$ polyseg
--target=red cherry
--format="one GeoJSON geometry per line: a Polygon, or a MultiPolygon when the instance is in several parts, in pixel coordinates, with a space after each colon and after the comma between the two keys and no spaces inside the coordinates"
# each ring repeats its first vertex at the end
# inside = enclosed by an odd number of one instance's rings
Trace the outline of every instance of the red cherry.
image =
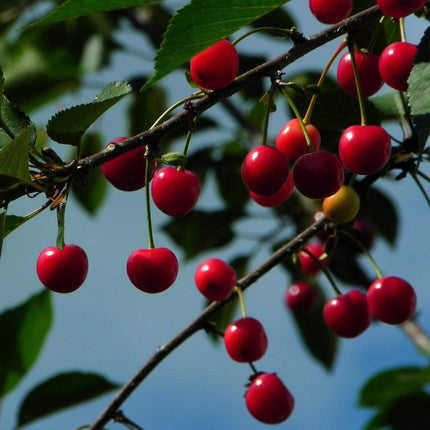
{"type": "Polygon", "coordinates": [[[199,177],[189,170],[177,169],[170,167],[164,167],[156,172],[152,180],[151,191],[153,200],[156,206],[163,212],[170,216],[182,216],[188,213],[195,205],[199,197],[201,189],[201,185],[199,177]]]}
{"type": "MultiPolygon", "coordinates": [[[[301,249],[298,253],[298,257],[300,264],[302,272],[309,275],[315,275],[321,271],[321,268],[309,254],[309,253],[301,249]]],[[[327,256],[321,259],[321,258],[325,253],[324,246],[318,243],[304,245],[304,248],[312,254],[315,258],[319,260],[321,264],[325,266],[328,264],[328,260],[327,256]]]]}
{"type": "Polygon", "coordinates": [[[86,278],[88,270],[88,259],[84,250],[80,247],[76,245],[65,245],[62,250],[56,247],[49,247],[43,250],[40,254],[37,261],[37,274],[40,280],[45,287],[55,292],[62,293],[69,293],[74,291],[80,287],[86,278]]]}
{"type": "Polygon", "coordinates": [[[356,337],[368,328],[372,320],[371,314],[368,307],[366,295],[360,291],[356,290],[351,290],[350,292],[332,299],[327,302],[324,307],[323,314],[325,321],[329,328],[341,337],[350,338],[356,337]]]}
{"type": "Polygon", "coordinates": [[[376,0],[379,7],[384,14],[396,18],[400,18],[405,17],[415,12],[423,6],[426,0],[376,0]]]}
{"type": "Polygon", "coordinates": [[[309,0],[309,7],[314,16],[321,22],[325,24],[335,24],[343,20],[348,17],[351,13],[353,9],[353,0],[332,0],[328,2],[327,0],[309,0]]]}
{"type": "MultiPolygon", "coordinates": [[[[145,175],[146,159],[145,155],[146,149],[145,147],[138,147],[102,164],[100,168],[105,178],[115,187],[123,191],[134,191],[143,188],[145,185],[145,175]]],[[[127,140],[126,137],[120,137],[111,141],[108,145],[127,140]]],[[[155,163],[152,163],[151,168],[150,177],[151,179],[155,169],[155,163]]]]}
{"type": "Polygon", "coordinates": [[[408,79],[413,66],[415,55],[418,49],[417,45],[405,42],[395,42],[386,47],[381,54],[379,60],[379,69],[382,79],[391,87],[400,91],[406,91],[408,87],[408,79]]]}
{"type": "Polygon", "coordinates": [[[257,319],[250,317],[244,317],[230,324],[226,329],[224,335],[224,342],[227,353],[232,359],[238,362],[253,362],[262,358],[266,351],[268,346],[268,340],[263,326],[257,319]]]}
{"type": "Polygon", "coordinates": [[[242,179],[246,187],[252,192],[256,194],[265,196],[274,194],[280,190],[287,180],[289,173],[289,167],[287,159],[279,150],[274,147],[265,145],[260,145],[249,152],[242,163],[241,172],[242,179]]]}
{"type": "Polygon", "coordinates": [[[152,294],[159,293],[170,287],[176,279],[178,272],[178,261],[173,252],[166,248],[162,248],[141,249],[134,251],[128,258],[126,267],[128,276],[133,285],[140,290],[152,294]]]}
{"type": "Polygon", "coordinates": [[[247,408],[251,415],[259,421],[268,424],[277,424],[286,420],[291,414],[294,408],[294,398],[282,381],[276,374],[266,373],[262,373],[253,379],[245,395],[245,400],[247,408]]]}
{"type": "Polygon", "coordinates": [[[250,196],[255,202],[264,207],[274,207],[279,205],[286,201],[290,197],[294,190],[294,183],[292,175],[288,174],[287,180],[284,184],[279,191],[272,195],[264,196],[260,195],[250,192],[250,196]]]}
{"type": "Polygon", "coordinates": [[[292,284],[288,289],[285,295],[285,303],[288,308],[295,312],[304,312],[310,309],[314,302],[316,297],[315,288],[307,282],[303,281],[299,281],[292,284]]]}
{"type": "Polygon", "coordinates": [[[355,125],[349,127],[342,133],[339,144],[339,156],[342,162],[347,169],[356,174],[363,175],[368,175],[376,173],[384,167],[389,160],[391,153],[391,143],[389,135],[382,127],[373,125],[366,126],[364,125],[355,125]]]}
{"type": "Polygon", "coordinates": [[[229,265],[220,259],[216,258],[210,258],[201,263],[196,270],[195,275],[195,282],[198,289],[208,300],[215,301],[221,301],[227,299],[232,292],[237,282],[237,276],[235,270],[229,265]]]}
{"type": "MultiPolygon", "coordinates": [[[[294,118],[286,123],[279,133],[276,139],[276,148],[282,152],[289,160],[296,160],[302,155],[309,153],[309,148],[304,134],[298,119],[294,118]]],[[[318,150],[320,146],[321,140],[320,134],[317,128],[311,124],[307,124],[305,127],[311,141],[314,151],[318,150]]]]}
{"type": "Polygon", "coordinates": [[[221,89],[229,85],[236,78],[239,68],[239,57],[235,47],[228,40],[222,40],[192,58],[190,64],[190,70],[192,78],[200,87],[210,90],[214,90],[221,89]]]}
{"type": "Polygon", "coordinates": [[[378,279],[372,283],[368,291],[367,299],[370,310],[374,317],[383,322],[390,324],[400,324],[408,320],[414,313],[416,306],[416,295],[414,289],[406,280],[397,277],[389,276],[378,279]]]}
{"type": "Polygon", "coordinates": [[[334,154],[324,151],[319,151],[301,156],[295,163],[293,167],[293,176],[295,187],[300,193],[309,198],[318,199],[324,198],[334,194],[339,190],[343,183],[344,179],[344,174],[343,167],[338,157],[334,154]]]}
{"type": "MultiPolygon", "coordinates": [[[[377,92],[384,84],[379,72],[379,58],[376,54],[355,51],[354,56],[362,92],[363,97],[369,97],[377,92]]],[[[343,54],[338,64],[337,73],[337,80],[340,87],[352,95],[357,96],[357,91],[350,52],[343,54]]]]}

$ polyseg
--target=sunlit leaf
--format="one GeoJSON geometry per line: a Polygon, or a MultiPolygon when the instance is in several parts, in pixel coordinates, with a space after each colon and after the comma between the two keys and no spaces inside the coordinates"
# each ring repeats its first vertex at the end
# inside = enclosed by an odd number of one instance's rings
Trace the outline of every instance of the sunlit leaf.
{"type": "Polygon", "coordinates": [[[229,0],[193,0],[174,15],[169,25],[160,48],[155,56],[155,73],[145,85],[144,90],[171,72],[177,69],[184,64],[193,56],[220,40],[251,23],[260,17],[270,12],[289,0],[237,0],[233,3],[229,0]]]}

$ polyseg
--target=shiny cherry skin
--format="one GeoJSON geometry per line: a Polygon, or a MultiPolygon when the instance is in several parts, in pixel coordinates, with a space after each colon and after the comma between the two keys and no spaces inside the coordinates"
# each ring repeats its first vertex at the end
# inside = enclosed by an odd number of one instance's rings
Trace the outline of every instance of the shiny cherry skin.
{"type": "Polygon", "coordinates": [[[241,171],[242,180],[248,190],[256,194],[265,196],[274,194],[280,190],[287,180],[289,173],[289,166],[286,158],[276,147],[265,145],[261,145],[250,151],[246,156],[242,164],[241,171]]]}
{"type": "Polygon", "coordinates": [[[210,90],[216,90],[224,88],[234,81],[238,73],[239,67],[239,57],[235,47],[227,40],[221,40],[192,58],[190,64],[190,70],[192,78],[196,84],[205,89],[210,90]]]}
{"type": "Polygon", "coordinates": [[[343,20],[348,17],[351,13],[353,9],[353,0],[333,0],[329,1],[323,0],[309,0],[309,7],[314,16],[318,19],[317,20],[325,24],[335,24],[343,20]]]}
{"type": "Polygon", "coordinates": [[[295,163],[292,170],[294,183],[297,190],[303,195],[312,199],[321,199],[332,195],[338,191],[342,185],[344,180],[344,172],[342,164],[339,159],[335,154],[325,151],[319,151],[312,153],[306,154],[300,157],[295,163]]]}
{"type": "Polygon", "coordinates": [[[56,247],[48,247],[41,252],[38,258],[36,268],[38,277],[45,287],[55,292],[62,293],[69,293],[75,291],[82,285],[86,278],[88,270],[88,259],[84,250],[80,247],[76,245],[65,245],[62,250],[56,247]]]}
{"type": "Polygon", "coordinates": [[[376,0],[376,2],[383,13],[394,18],[402,18],[407,16],[415,12],[423,6],[426,0],[376,0]]]}
{"type": "MultiPolygon", "coordinates": [[[[295,118],[286,123],[277,136],[275,143],[277,149],[283,153],[289,160],[297,160],[300,156],[310,152],[305,136],[298,120],[295,118]]],[[[305,127],[309,136],[314,151],[318,150],[320,146],[321,140],[320,134],[317,128],[311,124],[307,124],[305,127]]]]}
{"type": "Polygon", "coordinates": [[[302,313],[310,309],[314,303],[316,298],[316,294],[315,289],[312,285],[305,281],[298,281],[289,286],[285,295],[285,305],[294,312],[302,313]]]}
{"type": "Polygon", "coordinates": [[[323,200],[322,207],[323,212],[327,219],[336,224],[343,224],[348,223],[356,217],[360,207],[360,199],[356,191],[350,185],[343,185],[336,193],[331,196],[327,197],[323,200]]]}
{"type": "Polygon", "coordinates": [[[156,206],[167,215],[176,217],[185,215],[191,211],[197,202],[200,195],[201,187],[201,183],[199,177],[192,172],[181,168],[177,169],[170,167],[163,167],[156,172],[152,180],[151,189],[152,198],[156,206]]]}
{"type": "Polygon", "coordinates": [[[263,326],[257,319],[250,317],[244,317],[228,325],[224,333],[224,342],[226,350],[229,356],[235,361],[243,363],[247,363],[256,361],[263,357],[268,347],[268,340],[263,326]]]}
{"type": "MultiPolygon", "coordinates": [[[[118,189],[124,191],[135,191],[144,187],[146,182],[145,178],[146,159],[145,155],[146,149],[145,147],[138,147],[102,164],[100,168],[105,178],[114,186],[118,189]]],[[[125,137],[119,137],[110,142],[108,146],[128,139],[125,137]]],[[[155,169],[155,162],[151,163],[150,177],[151,179],[155,169]]]]}
{"type": "Polygon", "coordinates": [[[339,143],[339,156],[344,166],[353,173],[360,175],[368,175],[373,174],[379,171],[386,165],[390,158],[391,152],[391,141],[389,136],[385,129],[379,126],[371,125],[354,125],[347,128],[342,134],[339,143]]]}
{"type": "Polygon", "coordinates": [[[261,373],[253,379],[245,395],[246,406],[251,415],[260,422],[267,424],[278,424],[285,421],[291,414],[294,408],[294,398],[282,381],[276,374],[270,373],[261,373]]]}
{"type": "Polygon", "coordinates": [[[147,293],[154,294],[164,291],[170,287],[176,279],[179,266],[177,258],[173,252],[166,248],[160,247],[161,248],[140,249],[133,252],[128,258],[126,267],[128,276],[133,285],[140,290],[147,293]]]}
{"type": "Polygon", "coordinates": [[[395,89],[401,91],[406,91],[408,88],[408,79],[413,66],[415,55],[418,49],[417,45],[406,42],[395,42],[386,47],[382,52],[379,59],[379,69],[381,77],[386,84],[395,89]]]}
{"type": "Polygon", "coordinates": [[[346,338],[352,338],[357,336],[364,332],[369,326],[372,320],[372,316],[369,309],[366,295],[360,291],[356,290],[352,290],[347,293],[332,299],[327,302],[323,309],[323,316],[328,327],[339,336],[346,338]]]}
{"type": "Polygon", "coordinates": [[[211,301],[222,301],[228,298],[231,294],[237,282],[237,276],[235,270],[229,265],[222,260],[217,258],[209,258],[200,264],[196,270],[195,275],[195,283],[201,294],[211,301]]]}
{"type": "Polygon", "coordinates": [[[401,278],[392,276],[387,276],[374,281],[369,288],[367,298],[370,310],[374,317],[383,322],[390,324],[401,324],[411,318],[416,308],[416,294],[414,288],[405,280],[401,278]]]}
{"type": "Polygon", "coordinates": [[[250,197],[257,203],[261,206],[266,207],[274,207],[278,206],[286,201],[290,197],[294,190],[294,183],[293,179],[292,174],[288,174],[287,180],[286,181],[279,191],[274,194],[266,196],[259,195],[252,192],[250,192],[250,197]]]}
{"type": "MultiPolygon", "coordinates": [[[[379,72],[379,58],[376,54],[363,52],[355,51],[354,56],[356,64],[363,97],[369,97],[375,94],[384,84],[379,72]]],[[[354,75],[352,62],[350,53],[346,52],[341,58],[338,64],[337,73],[337,79],[339,86],[347,92],[357,97],[357,90],[354,75]]]]}
{"type": "Polygon", "coordinates": [[[308,275],[315,275],[321,271],[321,268],[318,264],[309,254],[309,252],[317,259],[318,259],[323,266],[326,266],[328,263],[328,257],[323,255],[325,254],[324,246],[319,243],[312,243],[304,246],[304,251],[303,249],[298,252],[298,258],[301,268],[302,272],[308,275]],[[324,256],[323,258],[320,257],[324,256]]]}

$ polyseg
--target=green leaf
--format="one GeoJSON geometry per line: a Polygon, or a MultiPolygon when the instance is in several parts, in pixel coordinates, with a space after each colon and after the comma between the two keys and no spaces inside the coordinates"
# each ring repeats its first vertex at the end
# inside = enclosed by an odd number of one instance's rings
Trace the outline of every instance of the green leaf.
{"type": "Polygon", "coordinates": [[[373,187],[368,190],[362,202],[361,208],[366,216],[372,223],[376,227],[376,231],[386,240],[389,245],[394,246],[397,238],[399,222],[397,210],[393,202],[387,195],[373,187]]]}
{"type": "Polygon", "coordinates": [[[417,391],[430,383],[430,368],[408,367],[401,367],[403,368],[392,369],[384,371],[372,377],[364,386],[361,390],[359,398],[359,405],[366,407],[381,407],[394,402],[398,399],[406,395],[417,391]]]}
{"type": "Polygon", "coordinates": [[[47,125],[47,132],[50,138],[60,143],[74,145],[78,145],[84,133],[101,115],[119,101],[131,91],[130,85],[125,82],[113,82],[104,88],[101,93],[97,96],[93,102],[86,104],[74,106],[68,109],[56,113],[49,121],[47,125]]]}
{"type": "Polygon", "coordinates": [[[305,312],[293,312],[292,315],[299,331],[302,339],[309,352],[314,358],[328,369],[332,368],[336,357],[338,341],[338,337],[334,332],[329,329],[323,318],[323,307],[326,302],[326,298],[322,288],[315,283],[314,287],[316,290],[316,300],[312,308],[305,312]]]}
{"type": "Polygon", "coordinates": [[[194,55],[202,51],[215,43],[277,8],[289,0],[237,0],[233,3],[229,0],[193,0],[188,4],[180,9],[173,17],[164,36],[162,44],[155,57],[155,73],[142,89],[146,89],[166,75],[177,69],[185,63],[194,55]]]}
{"type": "Polygon", "coordinates": [[[409,85],[408,90],[409,102],[418,140],[419,155],[421,154],[426,144],[430,131],[430,28],[427,28],[418,46],[418,50],[415,58],[415,62],[408,80],[409,85]]]}
{"type": "Polygon", "coordinates": [[[96,0],[68,0],[56,8],[43,18],[42,18],[29,26],[41,25],[45,25],[71,18],[75,18],[98,12],[102,12],[128,8],[149,3],[155,0],[102,0],[104,1],[96,0]]]}
{"type": "Polygon", "coordinates": [[[5,210],[0,213],[0,258],[1,256],[2,249],[3,243],[4,233],[6,217],[6,210],[5,210]]]}
{"type": "Polygon", "coordinates": [[[189,260],[206,251],[225,246],[236,237],[232,229],[232,224],[243,215],[241,212],[234,212],[230,210],[206,211],[197,210],[195,209],[185,216],[173,219],[162,227],[162,228],[170,237],[183,251],[185,255],[185,259],[189,260]]]}
{"type": "MultiPolygon", "coordinates": [[[[32,124],[25,129],[14,139],[1,149],[0,154],[0,177],[7,177],[6,183],[11,182],[10,177],[21,182],[31,182],[31,177],[29,171],[28,147],[34,144],[35,128],[33,124],[32,124]]],[[[4,183],[2,180],[2,187],[4,183]]]]}
{"type": "Polygon", "coordinates": [[[50,294],[49,290],[45,290],[33,296],[25,302],[16,307],[6,311],[0,315],[0,397],[4,397],[9,392],[16,386],[31,367],[37,358],[52,322],[52,314],[50,294]]]}
{"type": "Polygon", "coordinates": [[[121,386],[111,382],[102,376],[94,373],[86,373],[74,371],[59,374],[50,378],[33,388],[25,397],[20,407],[18,415],[18,425],[22,426],[53,413],[61,410],[93,399],[121,386]]]}
{"type": "MultiPolygon", "coordinates": [[[[88,176],[81,181],[77,179],[73,181],[72,191],[74,196],[80,204],[82,208],[86,210],[89,215],[94,215],[101,206],[107,194],[108,188],[108,183],[99,169],[92,169],[88,176]]],[[[80,154],[82,158],[98,152],[102,149],[102,145],[99,134],[89,133],[83,140],[80,154]]]]}
{"type": "Polygon", "coordinates": [[[0,128],[12,138],[14,138],[21,134],[25,130],[31,125],[30,119],[19,109],[4,96],[2,96],[0,100],[0,128]]]}
{"type": "Polygon", "coordinates": [[[30,218],[13,215],[7,215],[5,221],[3,232],[1,237],[4,238],[16,229],[27,221],[30,220],[28,219],[30,218]]]}
{"type": "Polygon", "coordinates": [[[405,115],[405,110],[399,92],[393,91],[380,96],[372,97],[370,102],[374,107],[377,111],[381,120],[397,120],[399,117],[399,115],[405,115]]]}

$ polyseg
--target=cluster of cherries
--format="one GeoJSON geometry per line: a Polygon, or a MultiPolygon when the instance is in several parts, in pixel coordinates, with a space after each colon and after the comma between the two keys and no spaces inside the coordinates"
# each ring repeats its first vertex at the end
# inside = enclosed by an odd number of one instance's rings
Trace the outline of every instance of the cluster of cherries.
{"type": "MultiPolygon", "coordinates": [[[[306,197],[313,199],[323,199],[322,208],[325,216],[334,224],[351,223],[357,215],[361,201],[351,185],[344,185],[344,169],[356,175],[369,175],[378,172],[388,163],[391,153],[391,143],[387,132],[382,127],[371,125],[352,125],[342,133],[339,143],[339,156],[327,151],[320,151],[321,138],[318,129],[314,125],[292,118],[280,131],[273,147],[265,144],[255,148],[248,153],[242,164],[241,177],[253,200],[264,207],[273,207],[281,204],[296,190],[306,197]]],[[[124,191],[134,191],[143,188],[150,179],[152,200],[161,211],[172,217],[183,216],[190,212],[199,198],[201,186],[198,176],[184,167],[158,167],[156,160],[148,159],[147,148],[139,147],[102,164],[101,170],[106,179],[115,187],[124,191]]],[[[416,304],[416,295],[411,285],[403,279],[391,276],[381,277],[370,285],[367,294],[354,289],[325,303],[323,312],[326,323],[339,336],[350,338],[358,335],[368,328],[374,318],[389,324],[400,324],[412,317],[416,304]]],[[[417,46],[406,42],[396,42],[387,47],[379,57],[369,52],[354,51],[355,65],[363,96],[368,97],[376,93],[384,82],[401,92],[406,90],[417,46]]],[[[82,285],[88,273],[88,259],[84,250],[76,245],[64,245],[61,249],[52,246],[42,251],[37,261],[37,273],[43,285],[55,292],[70,293],[82,285]]],[[[251,377],[245,396],[246,405],[251,415],[260,421],[269,424],[280,423],[289,417],[294,407],[294,398],[276,373],[256,373],[251,377]]],[[[131,283],[142,291],[153,294],[164,291],[175,282],[178,272],[178,261],[171,249],[155,248],[135,250],[127,260],[126,270],[131,283]]],[[[234,45],[226,40],[222,40],[191,59],[190,68],[192,80],[205,91],[222,89],[234,81],[239,70],[239,57],[234,45]]],[[[244,316],[228,326],[223,334],[225,347],[229,356],[237,362],[252,363],[262,358],[268,348],[268,340],[262,324],[255,318],[244,316]]],[[[210,301],[223,301],[230,297],[236,287],[237,279],[234,269],[219,258],[210,258],[199,265],[195,273],[195,283],[199,291],[210,301]]],[[[319,0],[309,0],[310,9],[317,19],[326,24],[334,24],[348,17],[353,7],[353,0],[337,0],[330,2],[319,0]]],[[[297,255],[304,274],[314,276],[329,262],[322,243],[312,243],[305,246],[297,255]]],[[[287,290],[286,303],[295,312],[305,312],[311,308],[315,299],[315,290],[307,281],[298,281],[287,290]]],[[[423,6],[425,0],[376,0],[383,14],[396,18],[407,16],[423,6]]],[[[357,89],[351,56],[348,52],[340,60],[337,72],[338,83],[346,91],[357,96],[357,89]]],[[[120,137],[109,143],[110,150],[128,138],[120,137]]]]}

